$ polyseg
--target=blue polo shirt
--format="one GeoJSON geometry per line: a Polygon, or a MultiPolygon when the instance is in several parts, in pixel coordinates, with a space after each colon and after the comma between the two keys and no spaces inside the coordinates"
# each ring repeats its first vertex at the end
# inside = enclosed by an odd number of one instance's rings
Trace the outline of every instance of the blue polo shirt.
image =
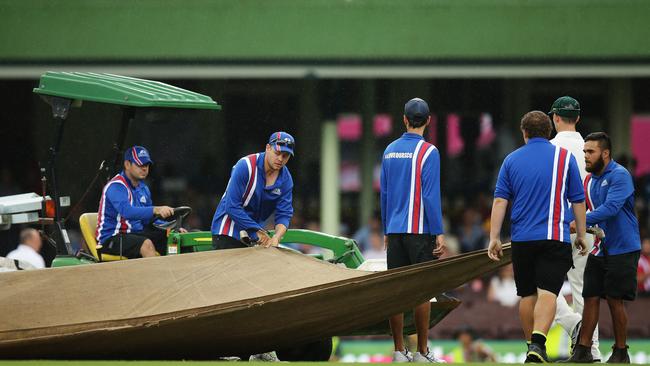
{"type": "Polygon", "coordinates": [[[111,179],[103,188],[98,211],[98,221],[96,233],[96,238],[98,242],[103,244],[112,237],[121,233],[138,233],[143,231],[145,226],[152,222],[154,217],[153,212],[153,204],[150,191],[144,181],[141,181],[137,187],[134,186],[123,171],[111,179]]]}
{"type": "Polygon", "coordinates": [[[608,163],[601,176],[590,174],[585,178],[584,184],[587,194],[587,206],[591,210],[587,215],[587,226],[597,225],[604,230],[606,236],[602,242],[596,242],[591,253],[600,256],[604,255],[603,246],[609,255],[623,254],[640,250],[640,238],[638,221],[634,209],[634,187],[631,175],[624,167],[612,160],[608,163]]]}
{"type": "Polygon", "coordinates": [[[512,203],[511,214],[511,235],[512,241],[524,241],[553,240],[570,243],[569,225],[573,218],[569,202],[574,203],[585,201],[585,197],[577,161],[567,149],[552,145],[546,138],[530,138],[528,143],[508,155],[501,166],[495,190],[494,197],[506,199],[512,203]]]}
{"type": "Polygon", "coordinates": [[[275,224],[282,224],[288,228],[293,214],[292,199],[293,180],[287,166],[282,167],[274,184],[267,186],[264,165],[265,152],[243,157],[233,166],[231,176],[224,194],[214,214],[211,229],[212,235],[226,235],[240,240],[240,231],[245,229],[251,239],[257,240],[257,231],[263,229],[263,224],[274,213],[275,224]]]}
{"type": "Polygon", "coordinates": [[[405,233],[438,235],[443,233],[440,191],[440,163],[439,152],[435,146],[426,142],[422,136],[414,133],[404,133],[400,138],[394,141],[385,149],[382,161],[380,181],[380,200],[383,229],[385,234],[401,234],[405,233]]]}

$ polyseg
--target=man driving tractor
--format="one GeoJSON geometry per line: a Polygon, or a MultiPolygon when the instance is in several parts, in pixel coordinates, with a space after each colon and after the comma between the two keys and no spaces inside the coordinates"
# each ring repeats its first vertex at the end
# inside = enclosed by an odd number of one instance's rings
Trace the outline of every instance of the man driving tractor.
{"type": "Polygon", "coordinates": [[[166,206],[153,206],[150,190],[144,181],[149,173],[150,167],[153,162],[147,149],[141,146],[133,146],[124,152],[124,169],[104,186],[99,204],[96,238],[101,245],[100,253],[124,256],[128,258],[153,257],[166,250],[166,236],[164,231],[157,229],[152,226],[155,217],[168,218],[174,214],[173,208],[166,206]]]}

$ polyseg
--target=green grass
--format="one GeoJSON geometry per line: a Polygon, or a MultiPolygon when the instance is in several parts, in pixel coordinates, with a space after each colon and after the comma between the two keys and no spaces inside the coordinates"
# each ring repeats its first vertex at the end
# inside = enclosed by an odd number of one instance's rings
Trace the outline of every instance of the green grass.
{"type": "MultiPolygon", "coordinates": [[[[27,360],[25,361],[0,361],[0,366],[7,366],[11,365],[20,366],[45,366],[49,365],[56,366],[66,365],[77,366],[123,366],[129,364],[136,366],[176,366],[203,366],[212,364],[225,365],[229,362],[219,361],[61,361],[39,360],[27,360]]],[[[293,362],[292,365],[300,366],[301,365],[308,366],[327,365],[335,362],[293,362]]],[[[495,365],[512,365],[514,364],[494,363],[477,363],[476,365],[490,366],[495,365]]],[[[341,363],[342,365],[359,366],[368,366],[368,363],[341,363]]],[[[269,363],[261,362],[246,363],[252,365],[264,365],[268,366],[269,363]]],[[[565,364],[569,366],[574,364],[565,364]]]]}

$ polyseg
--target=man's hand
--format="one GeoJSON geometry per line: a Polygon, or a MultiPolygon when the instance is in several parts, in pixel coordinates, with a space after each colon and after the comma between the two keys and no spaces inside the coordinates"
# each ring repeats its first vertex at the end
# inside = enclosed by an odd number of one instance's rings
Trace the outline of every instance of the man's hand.
{"type": "Polygon", "coordinates": [[[574,221],[573,220],[570,224],[570,232],[571,234],[575,234],[576,232],[576,222],[574,221]]]}
{"type": "Polygon", "coordinates": [[[179,231],[181,233],[187,233],[188,231],[184,228],[180,228],[179,231]]]}
{"type": "Polygon", "coordinates": [[[495,197],[493,204],[490,221],[490,240],[487,253],[489,258],[495,261],[499,261],[503,254],[500,236],[501,229],[508,205],[509,201],[503,198],[495,197]]]}
{"type": "Polygon", "coordinates": [[[269,242],[268,240],[268,245],[264,247],[278,247],[279,245],[279,239],[275,236],[272,237],[271,236],[269,242]]]}
{"type": "Polygon", "coordinates": [[[162,218],[166,218],[172,216],[174,213],[174,209],[168,206],[154,206],[153,211],[154,215],[162,218]]]}
{"type": "Polygon", "coordinates": [[[271,239],[268,234],[265,230],[258,230],[257,233],[258,239],[257,243],[262,246],[265,247],[269,247],[271,243],[271,239]]]}
{"type": "Polygon", "coordinates": [[[434,250],[433,251],[433,255],[437,257],[440,257],[445,252],[446,248],[445,238],[443,234],[441,234],[436,236],[436,246],[434,250]]]}
{"type": "Polygon", "coordinates": [[[503,255],[502,244],[500,240],[501,239],[496,238],[490,240],[487,253],[489,258],[495,261],[499,261],[503,255]]]}
{"type": "Polygon", "coordinates": [[[574,244],[576,248],[581,256],[585,256],[587,253],[587,248],[584,237],[576,237],[574,244]]]}
{"type": "Polygon", "coordinates": [[[593,235],[597,238],[601,240],[603,240],[606,236],[606,235],[602,228],[601,228],[597,226],[593,226],[586,229],[586,233],[589,233],[593,235]]]}

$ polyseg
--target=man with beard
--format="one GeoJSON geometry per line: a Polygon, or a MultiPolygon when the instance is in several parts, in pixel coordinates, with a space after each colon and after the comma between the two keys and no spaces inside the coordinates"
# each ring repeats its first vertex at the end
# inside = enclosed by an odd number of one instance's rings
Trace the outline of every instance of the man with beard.
{"type": "MultiPolygon", "coordinates": [[[[583,182],[587,174],[584,159],[584,140],[580,133],[576,131],[576,126],[580,121],[580,105],[577,100],[569,96],[562,96],[554,102],[549,113],[557,134],[550,142],[555,145],[569,150],[575,157],[583,182]]],[[[584,272],[588,256],[583,255],[574,247],[572,252],[573,258],[573,268],[568,271],[567,276],[570,285],[573,302],[573,308],[569,306],[564,296],[558,296],[555,320],[571,337],[571,350],[575,347],[581,323],[581,316],[584,304],[582,293],[584,272]]],[[[598,339],[597,327],[593,337],[592,354],[594,360],[599,362],[601,358],[598,339]]],[[[585,243],[587,252],[592,250],[594,239],[593,235],[587,234],[585,238],[585,243]]],[[[575,242],[575,234],[571,234],[571,240],[575,242]]]]}
{"type": "Polygon", "coordinates": [[[631,175],[625,168],[611,159],[612,146],[609,136],[601,131],[588,135],[585,139],[584,152],[587,172],[591,173],[584,181],[588,208],[592,211],[587,214],[586,222],[590,226],[599,225],[607,236],[601,241],[597,240],[588,258],[585,270],[583,296],[585,301],[578,344],[568,362],[592,362],[591,346],[593,333],[597,323],[601,296],[606,299],[610,310],[613,324],[615,340],[613,351],[607,363],[630,363],[626,342],[627,324],[627,316],[623,301],[633,301],[636,296],[637,281],[636,271],[640,253],[640,238],[638,222],[634,210],[634,187],[631,175]]]}
{"type": "Polygon", "coordinates": [[[567,272],[572,267],[572,255],[569,224],[574,218],[578,228],[574,244],[579,248],[582,255],[586,254],[584,243],[585,237],[585,198],[582,182],[576,160],[568,150],[551,144],[548,140],[551,130],[551,121],[545,113],[538,111],[530,111],[521,118],[521,129],[525,145],[507,156],[500,169],[494,194],[488,255],[493,260],[498,261],[503,254],[500,238],[501,228],[509,202],[512,202],[511,217],[512,258],[517,294],[522,298],[519,305],[519,312],[523,330],[528,344],[526,362],[547,363],[546,338],[555,314],[556,300],[567,272]]]}

